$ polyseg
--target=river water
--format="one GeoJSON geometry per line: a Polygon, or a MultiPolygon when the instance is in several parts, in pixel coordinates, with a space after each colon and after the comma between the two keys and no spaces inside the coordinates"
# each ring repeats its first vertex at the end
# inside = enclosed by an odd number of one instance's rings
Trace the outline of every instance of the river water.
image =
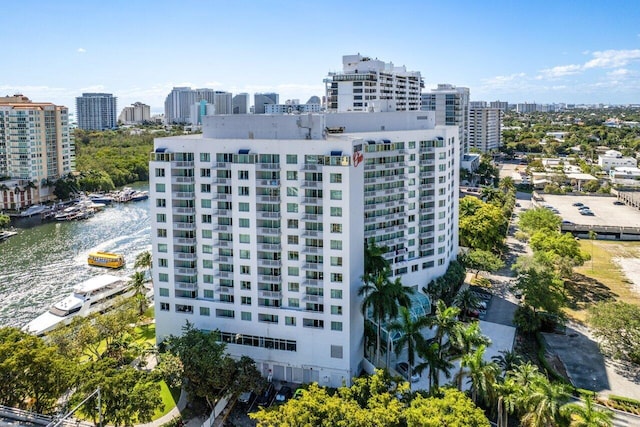
{"type": "Polygon", "coordinates": [[[141,252],[151,249],[150,233],[149,200],[120,204],[113,204],[85,221],[43,222],[38,218],[12,220],[12,224],[19,233],[0,244],[0,326],[22,326],[48,309],[50,305],[67,295],[75,285],[91,277],[107,273],[122,276],[133,275],[135,258],[141,252]],[[125,256],[126,266],[119,271],[87,266],[87,254],[97,250],[121,253],[125,256]]]}

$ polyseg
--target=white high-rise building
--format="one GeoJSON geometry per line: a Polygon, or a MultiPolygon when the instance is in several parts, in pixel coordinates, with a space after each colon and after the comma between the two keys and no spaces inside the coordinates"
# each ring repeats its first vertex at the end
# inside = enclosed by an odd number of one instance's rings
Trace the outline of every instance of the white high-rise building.
{"type": "Polygon", "coordinates": [[[499,108],[483,107],[471,107],[469,111],[469,144],[471,148],[475,148],[484,153],[499,149],[502,144],[501,132],[502,112],[499,108]]]}
{"type": "Polygon", "coordinates": [[[454,125],[459,127],[460,153],[461,157],[469,153],[469,116],[470,92],[468,88],[464,87],[457,87],[450,84],[438,84],[437,88],[421,95],[421,109],[425,111],[431,111],[435,112],[435,121],[437,125],[454,125]]]}
{"type": "Polygon", "coordinates": [[[119,116],[118,121],[127,124],[139,124],[145,122],[151,121],[150,106],[140,102],[136,102],[130,106],[124,107],[122,111],[119,116]]]}
{"type": "Polygon", "coordinates": [[[250,97],[248,93],[241,93],[233,96],[232,102],[233,114],[248,114],[250,111],[250,97]]]}
{"type": "Polygon", "coordinates": [[[204,330],[218,330],[231,356],[250,355],[264,375],[280,381],[313,382],[336,387],[349,382],[362,370],[364,322],[358,290],[362,286],[364,240],[375,240],[379,246],[387,246],[393,281],[398,277],[404,285],[416,289],[414,310],[430,311],[428,297],[420,291],[431,280],[443,274],[458,252],[458,128],[435,125],[432,112],[406,112],[329,114],[204,116],[203,134],[156,139],[150,163],[152,215],[153,274],[157,339],[179,333],[187,321],[204,330]]]}
{"type": "Polygon", "coordinates": [[[176,123],[181,124],[198,124],[194,121],[198,116],[192,116],[194,104],[200,105],[202,100],[215,106],[215,114],[232,114],[232,94],[228,92],[205,88],[193,89],[186,87],[174,87],[172,91],[167,97],[165,101],[165,122],[168,124],[176,123]]]}
{"type": "Polygon", "coordinates": [[[81,97],[76,97],[76,115],[78,128],[85,130],[100,130],[113,129],[117,128],[117,98],[108,93],[83,93],[81,97]]]}
{"type": "Polygon", "coordinates": [[[407,71],[405,66],[394,66],[394,64],[356,54],[343,56],[343,71],[337,73],[333,72],[324,80],[326,89],[327,111],[346,112],[362,112],[371,111],[382,112],[420,110],[420,96],[421,90],[424,86],[420,73],[416,71],[407,71]]]}

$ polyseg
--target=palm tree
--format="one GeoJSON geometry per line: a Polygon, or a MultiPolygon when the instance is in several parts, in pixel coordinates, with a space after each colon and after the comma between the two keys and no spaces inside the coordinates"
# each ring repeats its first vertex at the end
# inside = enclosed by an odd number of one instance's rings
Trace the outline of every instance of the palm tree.
{"type": "MultiPolygon", "coordinates": [[[[487,346],[491,344],[491,340],[481,333],[479,322],[473,322],[467,326],[454,329],[450,337],[452,348],[464,356],[472,353],[475,348],[479,348],[481,346],[487,346]]],[[[463,364],[461,363],[460,369],[457,376],[458,380],[458,389],[462,391],[463,364]]]]}
{"type": "Polygon", "coordinates": [[[589,396],[584,396],[584,404],[580,403],[570,403],[566,404],[560,408],[560,412],[565,416],[571,419],[570,424],[571,427],[611,427],[613,424],[613,413],[608,410],[601,410],[595,407],[593,397],[589,396]]]}
{"type": "Polygon", "coordinates": [[[363,285],[358,291],[358,295],[365,295],[362,305],[362,313],[366,318],[370,308],[372,311],[371,316],[377,323],[377,331],[376,364],[380,361],[381,330],[384,319],[397,317],[399,312],[399,306],[407,307],[410,303],[408,295],[414,292],[413,288],[408,288],[403,286],[399,278],[391,283],[384,272],[378,272],[373,281],[365,281],[363,285]]]}
{"type": "Polygon", "coordinates": [[[149,251],[145,251],[140,253],[136,256],[136,258],[134,266],[136,268],[147,268],[150,273],[152,266],[152,257],[150,252],[149,251]]]}
{"type": "Polygon", "coordinates": [[[454,305],[459,308],[463,317],[466,318],[468,313],[471,311],[479,308],[480,300],[471,289],[468,287],[458,293],[454,301],[454,305]]]}
{"type": "Polygon", "coordinates": [[[144,272],[136,271],[130,277],[132,282],[132,286],[135,290],[135,294],[143,294],[145,278],[144,272]]]}
{"type": "Polygon", "coordinates": [[[466,354],[462,357],[461,367],[466,369],[466,373],[462,368],[458,376],[468,375],[471,383],[471,388],[472,400],[477,403],[479,397],[485,404],[489,405],[491,401],[495,400],[496,391],[495,386],[500,370],[498,366],[495,362],[488,362],[484,360],[484,353],[487,346],[481,345],[472,353],[466,354]]]}
{"type": "Polygon", "coordinates": [[[504,375],[508,372],[514,369],[523,362],[522,358],[514,351],[505,350],[501,350],[498,356],[493,356],[492,360],[498,364],[502,371],[504,375]]]}
{"type": "Polygon", "coordinates": [[[388,273],[390,266],[389,262],[382,256],[389,250],[385,247],[378,247],[373,239],[368,242],[365,242],[364,253],[364,269],[363,282],[371,281],[381,272],[388,273]]]}
{"type": "Polygon", "coordinates": [[[497,417],[497,423],[498,427],[508,427],[508,415],[513,413],[517,409],[518,405],[521,400],[521,396],[523,389],[520,385],[515,382],[513,378],[507,377],[503,382],[496,384],[497,404],[497,408],[498,412],[497,417]]]}
{"type": "Polygon", "coordinates": [[[402,333],[395,345],[395,351],[397,356],[407,347],[409,369],[408,374],[409,381],[411,381],[413,367],[415,364],[415,357],[418,348],[425,345],[425,340],[422,334],[422,330],[429,325],[429,321],[427,317],[420,317],[413,321],[410,310],[405,307],[400,307],[400,321],[396,320],[388,326],[388,332],[396,331],[402,333]]]}
{"type": "Polygon", "coordinates": [[[429,343],[425,342],[425,345],[418,348],[418,356],[424,361],[415,367],[415,371],[420,374],[422,373],[424,369],[428,369],[428,376],[429,392],[439,389],[439,380],[441,372],[445,374],[446,378],[450,378],[451,370],[454,366],[450,358],[446,353],[442,352],[438,343],[434,342],[429,343]]]}
{"type": "Polygon", "coordinates": [[[522,425],[528,427],[545,427],[558,425],[563,416],[560,411],[561,406],[569,399],[569,394],[567,386],[561,383],[552,383],[545,377],[541,375],[533,382],[533,387],[526,396],[527,402],[525,406],[525,413],[521,420],[522,425]]]}
{"type": "Polygon", "coordinates": [[[442,358],[443,344],[443,340],[445,335],[449,336],[453,335],[456,329],[460,327],[460,323],[457,318],[460,312],[459,307],[447,307],[445,303],[441,300],[438,300],[436,307],[436,311],[435,315],[429,318],[429,326],[436,328],[435,338],[440,352],[439,356],[442,358]]]}

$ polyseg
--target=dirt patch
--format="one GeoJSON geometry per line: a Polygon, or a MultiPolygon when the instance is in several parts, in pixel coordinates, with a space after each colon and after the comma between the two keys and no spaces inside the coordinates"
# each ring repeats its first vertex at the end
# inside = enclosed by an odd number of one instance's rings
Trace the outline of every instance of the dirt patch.
{"type": "Polygon", "coordinates": [[[626,277],[626,281],[632,285],[631,288],[634,292],[640,293],[640,259],[636,258],[623,258],[617,257],[611,259],[619,266],[626,277]]]}

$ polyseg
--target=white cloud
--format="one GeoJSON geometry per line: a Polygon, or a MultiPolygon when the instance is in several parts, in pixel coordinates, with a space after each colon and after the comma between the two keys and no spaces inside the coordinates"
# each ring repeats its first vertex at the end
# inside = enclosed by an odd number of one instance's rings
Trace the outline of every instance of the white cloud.
{"type": "Polygon", "coordinates": [[[537,76],[536,79],[546,78],[551,79],[580,73],[582,69],[581,65],[573,64],[567,65],[557,66],[550,68],[541,70],[541,75],[537,76]]]}
{"type": "Polygon", "coordinates": [[[629,69],[622,68],[618,68],[618,69],[611,71],[607,73],[607,76],[614,78],[622,78],[627,77],[633,74],[629,69]]]}
{"type": "Polygon", "coordinates": [[[640,60],[640,49],[636,49],[632,50],[611,50],[592,52],[593,57],[594,58],[584,64],[584,69],[597,68],[611,68],[622,67],[633,61],[640,60]]]}
{"type": "Polygon", "coordinates": [[[77,49],[77,52],[82,54],[86,53],[86,49],[85,49],[81,47],[77,49]]]}
{"type": "Polygon", "coordinates": [[[483,81],[487,86],[502,87],[523,78],[527,75],[523,72],[520,73],[515,73],[508,75],[495,76],[487,79],[483,79],[483,81]]]}

